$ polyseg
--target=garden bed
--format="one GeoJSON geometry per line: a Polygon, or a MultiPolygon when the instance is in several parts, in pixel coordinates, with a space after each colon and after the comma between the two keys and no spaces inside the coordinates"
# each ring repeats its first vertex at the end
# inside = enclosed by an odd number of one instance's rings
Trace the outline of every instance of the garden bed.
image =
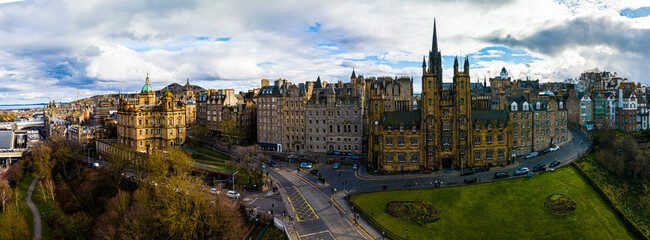
{"type": "Polygon", "coordinates": [[[415,223],[421,226],[430,223],[437,221],[440,217],[440,210],[436,208],[433,204],[429,202],[417,201],[394,201],[388,203],[385,210],[388,214],[392,216],[397,218],[415,223]]]}
{"type": "Polygon", "coordinates": [[[561,216],[567,215],[573,213],[577,207],[577,204],[571,199],[567,196],[562,194],[554,193],[556,194],[549,195],[544,201],[544,205],[547,210],[552,213],[556,215],[561,216]]]}

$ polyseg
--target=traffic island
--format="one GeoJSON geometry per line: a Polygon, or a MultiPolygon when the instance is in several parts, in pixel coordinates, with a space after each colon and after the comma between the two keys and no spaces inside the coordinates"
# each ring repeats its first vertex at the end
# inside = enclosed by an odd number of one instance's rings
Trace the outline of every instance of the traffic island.
{"type": "Polygon", "coordinates": [[[432,203],[428,202],[420,201],[395,201],[387,203],[385,210],[391,216],[423,226],[428,223],[432,223],[440,219],[441,211],[435,207],[432,203]]]}
{"type": "Polygon", "coordinates": [[[567,196],[559,193],[555,193],[545,198],[544,203],[545,209],[551,213],[557,216],[565,216],[570,214],[574,212],[577,208],[577,204],[571,199],[567,196]]]}

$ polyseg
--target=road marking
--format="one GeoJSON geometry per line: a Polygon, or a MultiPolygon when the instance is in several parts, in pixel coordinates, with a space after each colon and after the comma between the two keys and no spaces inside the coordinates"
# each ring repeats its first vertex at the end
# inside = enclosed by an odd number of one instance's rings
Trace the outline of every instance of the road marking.
{"type": "Polygon", "coordinates": [[[292,186],[294,187],[287,188],[287,193],[288,199],[299,223],[300,222],[311,220],[319,219],[312,207],[311,207],[302,194],[297,188],[298,187],[292,186]]]}
{"type": "Polygon", "coordinates": [[[333,239],[334,237],[329,230],[324,230],[326,231],[317,232],[303,235],[300,237],[306,237],[318,234],[325,233],[329,233],[330,237],[331,235],[333,239]]]}
{"type": "MultiPolygon", "coordinates": [[[[333,203],[340,211],[344,213],[344,214],[350,221],[353,225],[354,225],[364,233],[371,239],[374,239],[365,229],[355,222],[354,221],[339,205],[333,198],[337,193],[335,193],[331,195],[330,199],[333,203]]],[[[364,235],[362,234],[361,234],[362,236],[364,235]]]]}

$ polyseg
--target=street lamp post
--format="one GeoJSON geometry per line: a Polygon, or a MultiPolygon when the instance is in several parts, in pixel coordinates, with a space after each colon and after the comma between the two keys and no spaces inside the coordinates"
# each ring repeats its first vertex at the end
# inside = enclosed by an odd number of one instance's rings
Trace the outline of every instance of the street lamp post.
{"type": "Polygon", "coordinates": [[[238,171],[234,173],[233,176],[232,180],[233,184],[233,191],[235,191],[235,177],[238,172],[238,171]]]}
{"type": "Polygon", "coordinates": [[[406,229],[406,239],[408,239],[408,233],[409,233],[408,229],[406,229]]]}

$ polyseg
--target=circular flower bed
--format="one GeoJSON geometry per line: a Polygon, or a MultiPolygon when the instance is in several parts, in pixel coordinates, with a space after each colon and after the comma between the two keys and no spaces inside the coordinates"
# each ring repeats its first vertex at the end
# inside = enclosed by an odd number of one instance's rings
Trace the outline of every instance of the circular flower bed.
{"type": "Polygon", "coordinates": [[[421,226],[425,224],[430,223],[437,221],[440,217],[440,210],[436,208],[433,204],[429,202],[417,201],[395,201],[387,203],[385,211],[392,216],[397,218],[415,223],[421,226]]]}
{"type": "Polygon", "coordinates": [[[548,196],[544,201],[544,205],[547,210],[556,215],[566,215],[572,213],[577,208],[577,204],[575,202],[565,195],[556,193],[548,196]]]}

